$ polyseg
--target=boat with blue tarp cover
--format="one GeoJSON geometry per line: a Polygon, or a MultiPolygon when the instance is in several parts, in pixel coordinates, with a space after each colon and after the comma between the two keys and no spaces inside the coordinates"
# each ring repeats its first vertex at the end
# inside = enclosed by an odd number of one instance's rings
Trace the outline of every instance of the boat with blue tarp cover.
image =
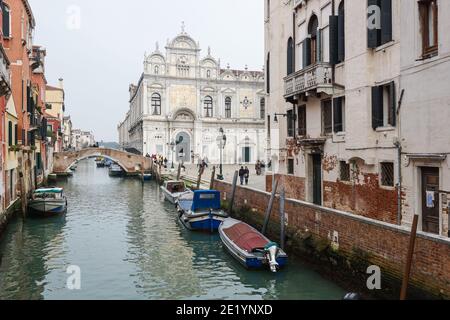
{"type": "Polygon", "coordinates": [[[184,226],[190,230],[216,232],[223,221],[229,217],[228,213],[227,213],[221,209],[221,200],[219,191],[209,190],[198,190],[193,193],[187,194],[180,197],[177,202],[177,207],[179,214],[179,219],[184,226]]]}
{"type": "Polygon", "coordinates": [[[268,266],[272,272],[277,272],[279,268],[284,267],[287,263],[288,256],[278,245],[270,240],[254,228],[243,222],[228,217],[219,227],[219,235],[225,247],[230,254],[248,269],[260,269],[266,266],[268,266]]]}

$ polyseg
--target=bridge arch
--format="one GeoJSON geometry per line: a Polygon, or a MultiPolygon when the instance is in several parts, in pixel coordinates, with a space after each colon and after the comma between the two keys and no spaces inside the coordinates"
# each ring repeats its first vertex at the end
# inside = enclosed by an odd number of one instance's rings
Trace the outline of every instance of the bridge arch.
{"type": "Polygon", "coordinates": [[[99,148],[88,148],[79,151],[63,152],[54,154],[54,162],[53,173],[62,174],[69,172],[70,168],[78,161],[93,157],[101,156],[117,163],[129,175],[133,175],[141,173],[143,171],[152,171],[152,159],[141,156],[113,149],[99,148]]]}

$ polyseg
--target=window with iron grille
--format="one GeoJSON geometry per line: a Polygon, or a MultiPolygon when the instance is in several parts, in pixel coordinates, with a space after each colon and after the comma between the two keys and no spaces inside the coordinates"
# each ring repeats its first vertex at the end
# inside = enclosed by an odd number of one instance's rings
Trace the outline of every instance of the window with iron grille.
{"type": "Polygon", "coordinates": [[[298,109],[298,135],[301,137],[303,137],[307,135],[307,127],[306,110],[306,106],[299,106],[298,109]]]}
{"type": "Polygon", "coordinates": [[[287,133],[288,137],[293,137],[294,135],[294,114],[293,110],[289,110],[288,112],[287,110],[287,118],[286,116],[287,122],[287,133]]]}
{"type": "Polygon", "coordinates": [[[229,97],[228,96],[225,100],[225,117],[227,118],[231,118],[232,116],[232,99],[229,97]]]}
{"type": "Polygon", "coordinates": [[[340,180],[346,182],[350,182],[350,164],[348,164],[344,161],[341,161],[340,164],[340,180]]]}
{"type": "Polygon", "coordinates": [[[393,163],[385,162],[383,163],[381,163],[381,182],[382,186],[393,187],[394,187],[394,165],[393,163]]]}
{"type": "Polygon", "coordinates": [[[288,166],[287,171],[289,172],[286,172],[290,175],[294,175],[294,159],[288,159],[288,166]]]}

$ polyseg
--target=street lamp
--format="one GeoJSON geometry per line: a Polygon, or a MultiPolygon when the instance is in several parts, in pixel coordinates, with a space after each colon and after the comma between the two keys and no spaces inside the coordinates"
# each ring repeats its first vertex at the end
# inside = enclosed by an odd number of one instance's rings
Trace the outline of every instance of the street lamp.
{"type": "Polygon", "coordinates": [[[174,169],[174,157],[176,145],[177,145],[175,141],[173,141],[168,145],[171,147],[172,155],[172,162],[171,169],[174,169]]]}
{"type": "Polygon", "coordinates": [[[217,138],[217,142],[220,152],[220,172],[218,176],[217,177],[218,180],[224,180],[223,171],[223,151],[225,148],[227,140],[227,138],[222,127],[219,130],[220,135],[217,138]]]}

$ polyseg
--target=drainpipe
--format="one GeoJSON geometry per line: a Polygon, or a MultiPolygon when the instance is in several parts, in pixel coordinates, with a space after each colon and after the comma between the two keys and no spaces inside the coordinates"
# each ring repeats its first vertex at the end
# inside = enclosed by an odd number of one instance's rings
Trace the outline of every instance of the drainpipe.
{"type": "Polygon", "coordinates": [[[398,215],[397,219],[398,225],[401,225],[402,221],[402,152],[401,135],[400,116],[400,112],[404,94],[405,90],[404,89],[401,91],[401,95],[398,104],[397,114],[398,122],[398,141],[395,142],[395,146],[397,147],[398,153],[398,184],[397,182],[398,190],[398,215]]]}

